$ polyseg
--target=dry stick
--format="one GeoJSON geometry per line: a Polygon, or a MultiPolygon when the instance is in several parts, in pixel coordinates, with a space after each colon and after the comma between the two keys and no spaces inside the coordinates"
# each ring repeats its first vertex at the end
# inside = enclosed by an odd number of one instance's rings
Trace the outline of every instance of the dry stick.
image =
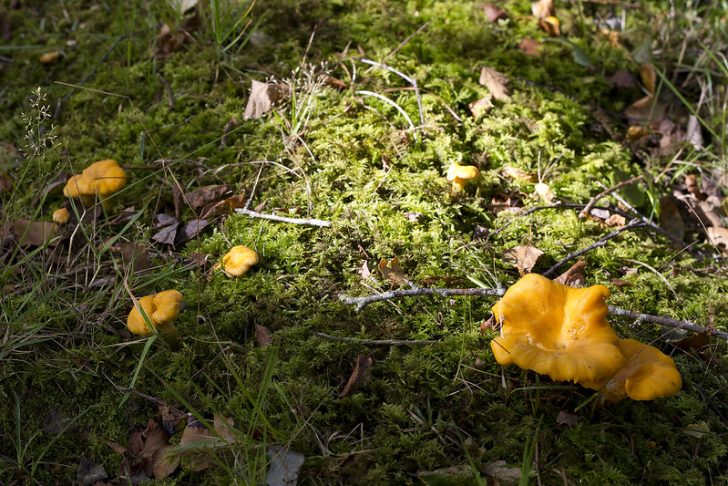
{"type": "MultiPolygon", "coordinates": [[[[340,300],[346,304],[355,305],[356,312],[360,311],[371,303],[409,296],[422,296],[426,295],[451,296],[501,296],[506,292],[500,289],[478,288],[455,289],[441,288],[418,288],[403,290],[391,291],[373,295],[360,297],[351,297],[343,294],[339,296],[340,300]]],[[[647,314],[639,313],[612,306],[608,306],[611,313],[618,316],[629,317],[637,320],[661,325],[667,327],[692,331],[698,333],[706,333],[724,339],[728,341],[728,333],[710,328],[701,326],[689,321],[685,321],[647,314]]]]}
{"type": "Polygon", "coordinates": [[[633,219],[630,223],[606,235],[592,244],[580,250],[567,254],[568,255],[541,274],[547,277],[554,273],[556,270],[569,261],[582,255],[594,249],[605,245],[610,240],[614,238],[623,232],[636,227],[644,226],[643,222],[637,219],[633,219]]]}
{"type": "Polygon", "coordinates": [[[360,59],[360,61],[366,64],[379,67],[389,71],[399,76],[403,79],[411,84],[414,89],[418,106],[418,110],[420,119],[420,126],[424,126],[424,119],[423,110],[420,91],[416,79],[413,78],[395,69],[390,66],[380,62],[374,61],[367,59],[360,59]]]}
{"type": "Polygon", "coordinates": [[[314,332],[313,335],[321,338],[330,340],[357,344],[379,346],[419,346],[433,344],[440,342],[441,341],[429,340],[400,340],[392,339],[384,340],[364,339],[349,337],[336,336],[318,332],[314,332]]]}
{"type": "Polygon", "coordinates": [[[250,217],[264,219],[273,221],[289,223],[293,224],[306,225],[318,227],[330,227],[332,222],[313,218],[293,218],[264,213],[242,208],[235,209],[236,213],[245,215],[250,217]]]}
{"type": "Polygon", "coordinates": [[[595,196],[591,198],[587,204],[578,215],[582,218],[585,217],[596,204],[599,201],[606,196],[620,189],[621,188],[634,183],[643,179],[643,175],[639,175],[626,180],[619,183],[611,187],[604,190],[595,196]]]}

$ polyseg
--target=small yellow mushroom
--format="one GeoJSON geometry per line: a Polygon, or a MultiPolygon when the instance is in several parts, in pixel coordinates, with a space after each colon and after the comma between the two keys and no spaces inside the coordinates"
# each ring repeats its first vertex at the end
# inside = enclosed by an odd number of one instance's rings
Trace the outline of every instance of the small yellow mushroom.
{"type": "Polygon", "coordinates": [[[63,225],[67,224],[70,219],[70,211],[66,208],[59,208],[53,212],[52,216],[52,220],[59,225],[63,225]]]}
{"type": "Polygon", "coordinates": [[[72,176],[67,182],[64,188],[63,192],[66,197],[81,199],[84,204],[92,204],[95,197],[98,196],[101,200],[121,189],[126,184],[127,178],[125,171],[119,165],[115,160],[107,159],[92,164],[82,171],[82,173],[72,176]]]}
{"type": "Polygon", "coordinates": [[[454,163],[452,163],[448,169],[446,179],[452,183],[452,193],[455,194],[462,192],[467,184],[478,179],[480,175],[480,170],[474,166],[465,166],[454,163]]]}
{"type": "Polygon", "coordinates": [[[222,262],[217,264],[214,268],[221,268],[226,275],[230,277],[238,277],[243,275],[253,266],[259,262],[259,256],[255,251],[243,245],[239,245],[230,249],[223,257],[222,262]]]}
{"type": "Polygon", "coordinates": [[[150,325],[161,333],[168,335],[172,335],[176,334],[176,329],[173,323],[182,309],[183,303],[183,296],[178,290],[168,290],[158,293],[145,296],[138,299],[138,305],[134,306],[130,312],[127,319],[127,327],[133,334],[145,336],[151,335],[154,331],[150,327],[150,325]],[[143,309],[143,315],[139,308],[143,309]]]}

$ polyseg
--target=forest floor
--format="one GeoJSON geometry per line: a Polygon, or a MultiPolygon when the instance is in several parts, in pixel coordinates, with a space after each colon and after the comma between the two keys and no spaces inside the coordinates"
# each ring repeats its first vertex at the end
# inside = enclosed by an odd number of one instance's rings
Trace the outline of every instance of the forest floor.
{"type": "Polygon", "coordinates": [[[0,287],[0,484],[135,484],[150,478],[160,484],[654,484],[696,485],[728,483],[728,228],[728,59],[728,28],[724,2],[641,2],[606,1],[530,2],[303,0],[237,1],[12,1],[0,6],[0,287]],[[489,343],[498,334],[489,318],[497,296],[420,295],[376,301],[360,309],[342,299],[404,289],[463,288],[506,289],[529,271],[556,277],[575,264],[570,283],[608,286],[614,307],[665,318],[666,325],[610,314],[609,321],[619,335],[655,345],[676,362],[684,387],[675,397],[604,404],[596,391],[496,363],[489,343]],[[170,289],[181,291],[185,302],[173,333],[133,336],[125,326],[135,298],[170,289]],[[127,174],[126,187],[100,201],[64,198],[67,178],[103,159],[116,159],[127,174]],[[232,279],[215,266],[235,244],[255,249],[260,261],[244,275],[232,279]],[[457,191],[445,177],[452,163],[479,167],[478,179],[457,191]],[[579,215],[591,198],[609,189],[587,216],[579,215]],[[71,214],[65,225],[51,223],[59,207],[71,214]],[[679,328],[684,320],[707,330],[699,334],[679,328]]]}

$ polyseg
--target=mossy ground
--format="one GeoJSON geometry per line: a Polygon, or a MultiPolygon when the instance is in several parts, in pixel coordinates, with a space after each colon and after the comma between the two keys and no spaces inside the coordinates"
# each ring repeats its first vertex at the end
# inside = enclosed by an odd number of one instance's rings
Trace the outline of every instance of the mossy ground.
{"type": "MultiPolygon", "coordinates": [[[[90,458],[114,474],[121,460],[106,443],[125,444],[131,432],[156,415],[156,403],[125,391],[143,358],[135,390],[205,416],[217,413],[232,418],[248,440],[230,447],[219,466],[200,473],[180,472],[164,484],[222,484],[256,482],[265,478],[265,446],[279,442],[306,455],[301,484],[417,484],[417,473],[462,465],[481,465],[500,460],[519,468],[526,448],[534,451],[534,470],[543,484],[715,484],[728,480],[726,347],[715,344],[707,361],[666,344],[659,326],[613,321],[621,335],[656,343],[674,356],[686,384],[679,396],[647,403],[624,401],[607,409],[591,406],[591,392],[496,364],[478,324],[488,317],[493,299],[407,299],[371,305],[358,314],[338,300],[339,294],[362,295],[389,288],[375,272],[379,259],[396,257],[413,283],[440,276],[450,286],[473,286],[469,278],[506,287],[519,276],[502,255],[513,246],[529,242],[546,253],[537,271],[612,231],[599,223],[580,220],[572,209],[550,209],[521,217],[495,211],[490,200],[508,193],[528,206],[541,204],[531,183],[503,177],[504,165],[543,175],[560,200],[584,203],[605,185],[642,173],[660,174],[659,160],[641,161],[602,130],[593,113],[600,106],[623,131],[618,113],[640,95],[639,90],[613,91],[605,78],[617,69],[638,69],[627,48],[613,48],[593,23],[611,12],[599,4],[558,5],[563,29],[593,64],[585,68],[573,59],[571,47],[547,40],[530,15],[530,1],[507,1],[508,22],[489,24],[476,2],[270,1],[255,8],[256,33],[239,53],[223,53],[213,41],[208,17],[187,45],[161,61],[150,55],[160,23],[175,20],[165,2],[21,2],[21,9],[0,11],[13,28],[2,76],[0,142],[21,147],[27,130],[19,114],[32,111],[27,98],[42,85],[54,114],[56,144],[25,161],[3,149],[0,169],[16,176],[14,192],[0,194],[4,223],[19,217],[49,220],[62,195],[36,196],[61,172],[74,173],[96,159],[116,158],[128,169],[130,185],[110,200],[110,215],[132,205],[140,215],[130,226],[113,226],[104,218],[77,231],[74,242],[33,254],[19,252],[3,271],[0,358],[0,483],[65,484],[73,479],[81,456],[90,458]],[[235,215],[220,221],[178,253],[149,243],[155,213],[172,211],[174,180],[186,191],[208,184],[231,183],[273,211],[331,220],[330,229],[277,223],[235,215]],[[328,72],[348,83],[348,89],[317,88],[303,123],[300,105],[283,104],[263,120],[241,120],[251,79],[289,78],[305,57],[308,63],[328,62],[328,72]],[[178,320],[180,343],[157,340],[143,356],[144,341],[135,342],[122,332],[131,305],[123,281],[138,295],[174,287],[184,293],[187,307],[178,320]],[[262,261],[252,273],[236,280],[186,264],[183,258],[199,251],[215,260],[236,243],[256,248],[262,261]],[[484,64],[509,75],[513,97],[476,119],[467,106],[487,92],[476,80],[484,64]],[[400,77],[358,62],[362,56],[386,62],[419,80],[424,124],[415,137],[397,109],[355,92],[363,89],[389,96],[419,125],[417,98],[400,77]],[[149,245],[155,266],[152,273],[129,273],[117,254],[99,249],[99,244],[121,233],[121,240],[149,245]],[[480,166],[483,177],[463,197],[452,197],[443,175],[452,160],[480,166]],[[313,332],[361,338],[438,340],[430,346],[374,347],[322,339],[313,332]],[[373,357],[368,379],[349,397],[337,398],[360,353],[373,357]],[[516,47],[524,36],[544,41],[542,56],[529,57],[516,47]],[[273,331],[273,346],[261,348],[253,340],[256,323],[273,331]],[[40,65],[38,55],[56,48],[64,54],[55,64],[40,65]],[[559,412],[578,410],[575,426],[556,425],[559,412]],[[491,239],[476,238],[479,227],[494,229],[513,224],[491,239]],[[112,276],[111,285],[89,286],[92,279],[112,276]],[[221,143],[225,125],[234,117],[239,122],[221,143]],[[366,261],[375,278],[364,279],[359,270],[366,261]],[[427,27],[400,46],[404,39],[426,23],[427,27]],[[80,268],[62,268],[72,258],[80,268]]],[[[625,287],[612,286],[612,305],[726,328],[728,281],[711,263],[695,259],[649,231],[630,231],[586,255],[588,283],[608,283],[630,267],[639,268],[625,287]]],[[[652,18],[667,18],[668,5],[652,4],[630,9],[623,44],[635,49],[651,36],[668,43],[652,18]]],[[[640,191],[639,209],[648,215],[671,181],[664,178],[640,191]]],[[[714,10],[685,4],[721,27],[714,10]]],[[[300,72],[294,83],[303,92],[307,88],[300,72]]]]}

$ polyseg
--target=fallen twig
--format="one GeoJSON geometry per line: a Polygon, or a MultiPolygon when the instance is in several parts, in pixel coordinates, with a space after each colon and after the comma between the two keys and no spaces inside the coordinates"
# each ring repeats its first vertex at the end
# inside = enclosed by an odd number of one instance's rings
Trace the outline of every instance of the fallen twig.
{"type": "Polygon", "coordinates": [[[318,332],[314,332],[313,335],[330,340],[364,345],[381,346],[419,346],[433,344],[439,342],[434,340],[398,340],[394,339],[380,340],[336,336],[318,332]]]}
{"type": "Polygon", "coordinates": [[[699,333],[705,333],[728,340],[728,333],[714,329],[701,326],[689,321],[677,320],[665,317],[639,313],[612,306],[609,306],[609,311],[615,315],[631,318],[640,321],[650,322],[677,329],[683,329],[699,333]]]}
{"type": "Polygon", "coordinates": [[[585,207],[579,212],[579,217],[584,218],[590,211],[601,199],[625,186],[630,185],[643,179],[643,175],[639,175],[626,180],[619,183],[611,187],[604,190],[595,196],[591,198],[585,207]]]}
{"type": "Polygon", "coordinates": [[[418,296],[433,295],[442,297],[453,296],[501,296],[505,293],[503,289],[476,288],[462,289],[436,288],[423,288],[420,287],[412,289],[403,289],[383,292],[383,293],[360,297],[352,297],[343,294],[339,296],[340,300],[346,304],[355,305],[356,312],[360,311],[370,304],[375,302],[394,299],[411,296],[418,296]]]}
{"type": "Polygon", "coordinates": [[[379,67],[389,71],[399,76],[403,79],[411,84],[415,92],[418,108],[418,112],[420,119],[420,126],[424,126],[424,117],[421,96],[417,80],[397,70],[386,64],[368,59],[360,59],[360,61],[366,64],[379,67]]]}
{"type": "Polygon", "coordinates": [[[556,270],[569,261],[582,255],[594,249],[605,245],[610,240],[614,238],[623,232],[636,227],[644,226],[643,222],[637,219],[634,219],[624,226],[606,235],[592,244],[580,250],[569,253],[564,258],[542,273],[543,276],[549,276],[555,272],[556,270]]]}
{"type": "Polygon", "coordinates": [[[332,222],[313,218],[293,218],[264,213],[259,212],[244,208],[235,208],[236,213],[245,215],[250,217],[270,220],[280,222],[303,225],[307,225],[319,227],[330,227],[332,222]]]}

